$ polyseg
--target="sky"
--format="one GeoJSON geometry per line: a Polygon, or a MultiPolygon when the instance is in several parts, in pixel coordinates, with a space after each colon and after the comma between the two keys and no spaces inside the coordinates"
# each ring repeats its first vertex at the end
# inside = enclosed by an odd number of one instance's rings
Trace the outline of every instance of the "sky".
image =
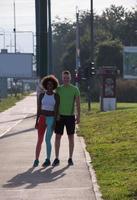
{"type": "MultiPolygon", "coordinates": [[[[14,24],[14,9],[13,2],[15,1],[16,9],[16,30],[18,31],[22,31],[22,33],[18,33],[17,36],[17,45],[18,51],[25,52],[26,52],[26,47],[28,52],[32,52],[33,50],[32,45],[33,47],[33,34],[35,31],[35,0],[4,0],[0,0],[0,49],[4,47],[4,39],[5,41],[5,46],[9,51],[13,51],[14,40],[12,32],[13,32],[14,24]],[[26,31],[30,31],[31,32],[26,32],[26,31]]],[[[80,11],[81,10],[90,10],[90,0],[51,0],[52,10],[52,20],[55,20],[56,16],[60,17],[62,19],[67,18],[73,21],[75,20],[75,14],[77,5],[80,11]]],[[[129,10],[130,9],[134,8],[137,4],[137,0],[93,0],[94,13],[95,12],[101,14],[102,10],[104,10],[107,6],[108,8],[111,4],[115,4],[117,6],[122,5],[129,10]]]]}

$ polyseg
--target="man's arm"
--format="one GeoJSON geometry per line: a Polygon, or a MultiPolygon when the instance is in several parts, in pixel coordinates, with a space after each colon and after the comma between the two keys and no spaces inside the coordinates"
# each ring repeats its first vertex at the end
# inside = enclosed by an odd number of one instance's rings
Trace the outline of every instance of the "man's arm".
{"type": "Polygon", "coordinates": [[[76,109],[77,113],[76,118],[76,123],[79,124],[80,122],[80,96],[76,96],[76,109]]]}
{"type": "Polygon", "coordinates": [[[56,121],[59,115],[59,110],[60,98],[58,94],[56,92],[55,94],[55,101],[56,99],[55,108],[55,117],[56,121]]]}

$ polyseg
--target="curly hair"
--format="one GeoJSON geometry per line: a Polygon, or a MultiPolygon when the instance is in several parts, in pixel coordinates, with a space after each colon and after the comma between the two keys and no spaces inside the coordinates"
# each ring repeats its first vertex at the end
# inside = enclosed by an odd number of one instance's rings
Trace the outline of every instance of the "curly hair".
{"type": "Polygon", "coordinates": [[[49,81],[53,83],[53,90],[54,90],[58,87],[59,83],[57,78],[53,75],[49,75],[42,78],[44,79],[41,80],[41,84],[45,90],[46,88],[47,90],[47,84],[49,81]]]}

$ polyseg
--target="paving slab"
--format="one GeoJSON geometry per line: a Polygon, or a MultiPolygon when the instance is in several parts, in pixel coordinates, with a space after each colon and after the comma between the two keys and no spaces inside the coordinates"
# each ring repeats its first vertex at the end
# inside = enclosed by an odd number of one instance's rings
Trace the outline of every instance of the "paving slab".
{"type": "MultiPolygon", "coordinates": [[[[87,163],[84,150],[82,146],[80,138],[75,134],[75,138],[74,165],[72,166],[68,166],[67,163],[69,151],[68,146],[68,140],[66,132],[64,134],[61,141],[60,156],[60,165],[56,167],[49,166],[48,168],[42,168],[41,166],[45,159],[45,140],[43,143],[42,149],[40,157],[40,163],[38,167],[34,168],[32,166],[34,159],[35,151],[35,147],[37,139],[37,130],[33,128],[35,124],[36,104],[36,96],[33,94],[23,100],[15,106],[4,113],[0,113],[0,119],[4,123],[0,123],[0,127],[5,133],[1,132],[0,143],[0,188],[0,200],[56,200],[96,200],[96,196],[94,190],[91,175],[87,163]],[[3,124],[8,124],[6,130],[5,125],[3,129],[3,124]]],[[[52,138],[52,153],[51,160],[53,161],[55,157],[54,154],[54,147],[55,133],[52,138]]]]}

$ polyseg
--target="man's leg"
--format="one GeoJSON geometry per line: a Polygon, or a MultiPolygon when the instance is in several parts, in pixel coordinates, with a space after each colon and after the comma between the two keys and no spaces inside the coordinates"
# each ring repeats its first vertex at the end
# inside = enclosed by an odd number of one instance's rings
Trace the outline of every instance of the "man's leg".
{"type": "Polygon", "coordinates": [[[69,146],[69,158],[72,158],[74,149],[74,134],[70,134],[69,136],[68,134],[69,146]]]}
{"type": "Polygon", "coordinates": [[[60,161],[59,160],[59,151],[60,147],[61,137],[63,135],[59,134],[56,134],[55,139],[55,159],[52,164],[52,166],[56,166],[59,165],[60,161]]]}
{"type": "Polygon", "coordinates": [[[68,163],[69,165],[73,165],[73,160],[72,159],[74,148],[74,140],[75,126],[75,116],[70,116],[66,117],[66,121],[65,125],[66,123],[66,128],[68,136],[69,144],[69,156],[68,163]]]}
{"type": "Polygon", "coordinates": [[[59,134],[56,134],[55,141],[55,156],[58,160],[59,156],[59,151],[60,147],[61,137],[63,135],[59,134]]]}
{"type": "Polygon", "coordinates": [[[55,140],[55,158],[56,156],[55,160],[54,160],[52,165],[54,166],[58,165],[60,161],[59,160],[59,151],[60,147],[61,137],[63,133],[64,127],[64,121],[62,117],[60,115],[60,118],[57,122],[56,120],[55,133],[56,133],[55,140]]]}

